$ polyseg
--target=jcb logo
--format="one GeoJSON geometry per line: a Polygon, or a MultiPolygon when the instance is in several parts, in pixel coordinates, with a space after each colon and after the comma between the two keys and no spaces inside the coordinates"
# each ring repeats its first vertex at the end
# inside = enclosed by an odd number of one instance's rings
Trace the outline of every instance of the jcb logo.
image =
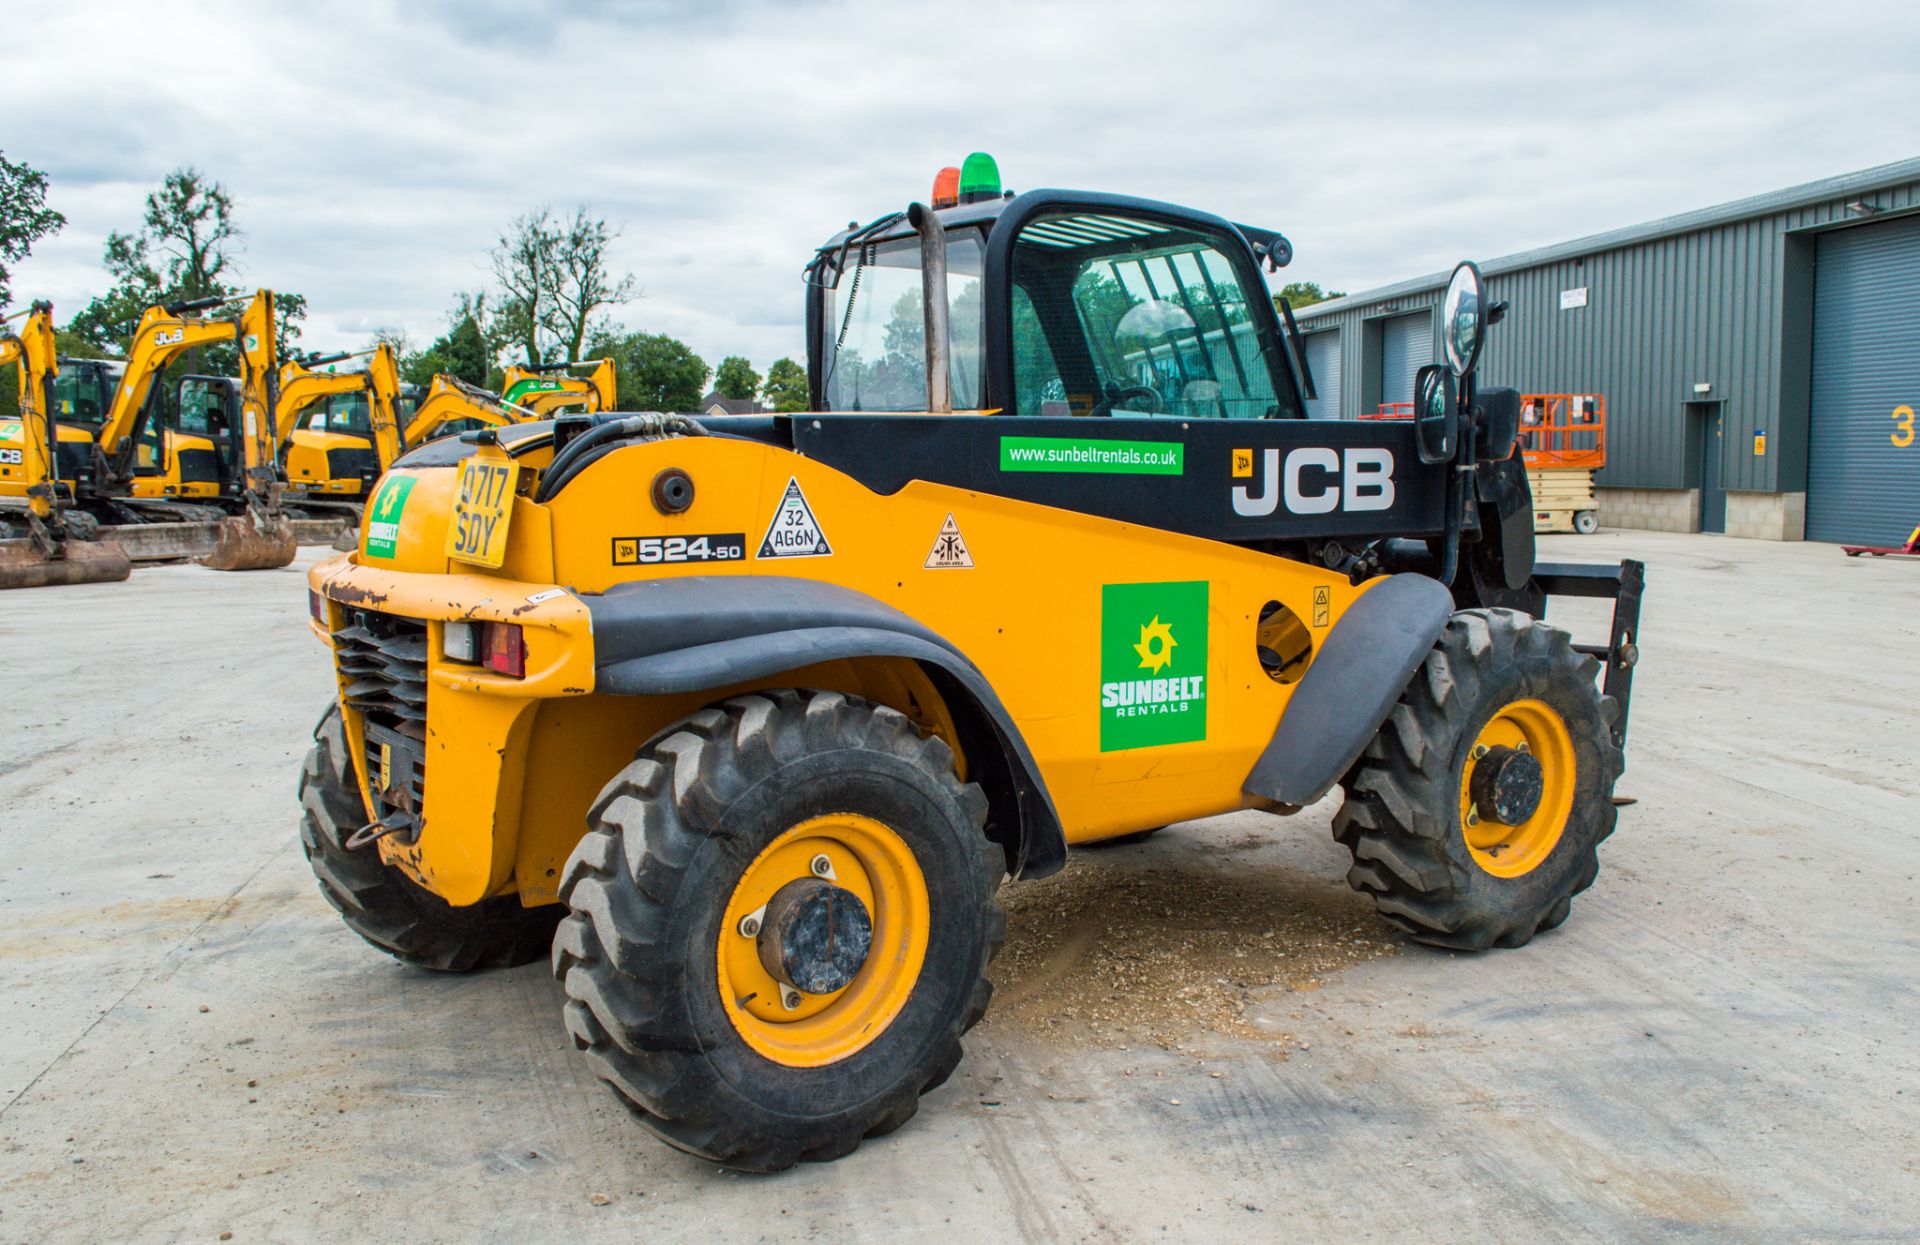
{"type": "Polygon", "coordinates": [[[162,347],[184,341],[184,328],[177,328],[173,330],[160,330],[155,333],[154,345],[162,347]]]}
{"type": "MultiPolygon", "coordinates": [[[[1273,515],[1283,502],[1287,512],[1296,515],[1318,515],[1340,510],[1350,512],[1390,510],[1395,501],[1394,456],[1390,450],[1378,447],[1350,447],[1338,452],[1326,447],[1301,447],[1287,453],[1283,467],[1279,448],[1262,450],[1258,492],[1248,485],[1233,486],[1233,509],[1237,515],[1256,518],[1273,515]]],[[[1254,451],[1234,450],[1232,470],[1233,477],[1254,477],[1254,451]]]]}

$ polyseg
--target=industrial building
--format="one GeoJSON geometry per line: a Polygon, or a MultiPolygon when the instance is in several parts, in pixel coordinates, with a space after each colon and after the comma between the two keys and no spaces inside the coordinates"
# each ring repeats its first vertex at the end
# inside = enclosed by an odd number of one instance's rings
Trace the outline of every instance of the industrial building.
{"type": "MultiPolygon", "coordinates": [[[[1492,297],[1511,305],[1482,355],[1482,381],[1535,393],[1603,394],[1608,408],[1608,464],[1597,480],[1601,522],[1613,526],[1874,544],[1902,544],[1920,519],[1920,159],[1912,159],[1485,262],[1481,265],[1492,297]]],[[[1414,371],[1438,357],[1436,312],[1449,274],[1436,274],[1302,308],[1298,314],[1319,396],[1310,406],[1316,418],[1350,418],[1411,397],[1414,371]]]]}

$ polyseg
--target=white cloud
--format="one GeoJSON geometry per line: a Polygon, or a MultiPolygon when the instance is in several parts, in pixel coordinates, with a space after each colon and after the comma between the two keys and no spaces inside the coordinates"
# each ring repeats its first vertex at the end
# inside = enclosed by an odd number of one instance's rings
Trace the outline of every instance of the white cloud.
{"type": "Polygon", "coordinates": [[[447,3],[29,7],[9,17],[9,64],[0,84],[6,155],[46,170],[70,226],[16,270],[16,297],[49,297],[68,315],[103,287],[98,251],[108,230],[136,227],[144,194],[172,167],[193,163],[231,187],[246,231],[245,279],[308,295],[311,345],[352,347],[375,325],[401,325],[419,342],[439,334],[452,292],[484,283],[486,249],[507,219],[539,203],[585,204],[625,228],[617,252],[647,292],[621,314],[630,327],[681,334],[709,361],[744,352],[761,365],[802,348],[800,264],[834,230],[925,196],[935,169],[977,148],[995,152],[1011,186],[1068,185],[1172,199],[1286,231],[1297,248],[1291,276],[1353,290],[1443,268],[1462,254],[1485,258],[1911,155],[1920,7],[1890,4],[1829,5],[1814,22],[1803,5],[1275,4],[1119,0],[1071,5],[991,0],[955,7],[858,0],[841,3],[447,3]]]}

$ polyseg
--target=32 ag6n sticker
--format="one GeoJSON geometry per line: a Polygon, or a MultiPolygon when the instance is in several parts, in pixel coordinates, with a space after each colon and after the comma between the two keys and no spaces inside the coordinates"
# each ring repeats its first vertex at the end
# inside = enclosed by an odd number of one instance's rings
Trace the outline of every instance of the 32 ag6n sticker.
{"type": "Polygon", "coordinates": [[[612,562],[614,566],[740,561],[746,558],[745,533],[732,533],[683,536],[617,537],[612,539],[612,562]]]}
{"type": "Polygon", "coordinates": [[[1105,752],[1204,740],[1207,734],[1208,582],[1207,581],[1104,585],[1102,589],[1100,696],[1100,751],[1105,752]]]}
{"type": "Polygon", "coordinates": [[[795,477],[790,479],[758,552],[758,558],[829,556],[833,552],[795,477]]]}

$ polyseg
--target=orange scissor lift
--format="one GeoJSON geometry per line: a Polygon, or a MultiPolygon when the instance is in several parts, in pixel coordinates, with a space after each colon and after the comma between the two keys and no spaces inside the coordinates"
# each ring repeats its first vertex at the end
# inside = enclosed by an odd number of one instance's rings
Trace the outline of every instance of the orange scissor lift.
{"type": "Polygon", "coordinates": [[[1606,405],[1604,396],[1592,394],[1523,394],[1520,442],[1534,502],[1536,532],[1575,532],[1588,535],[1598,530],[1597,505],[1594,490],[1594,473],[1606,465],[1606,405]]]}
{"type": "MultiPolygon", "coordinates": [[[[1523,394],[1521,428],[1518,444],[1524,458],[1535,509],[1536,533],[1567,532],[1590,534],[1598,530],[1597,504],[1594,492],[1594,473],[1606,464],[1606,406],[1604,396],[1593,394],[1523,394]]],[[[1361,419],[1412,419],[1412,402],[1381,403],[1373,413],[1361,415],[1361,419]]]]}

